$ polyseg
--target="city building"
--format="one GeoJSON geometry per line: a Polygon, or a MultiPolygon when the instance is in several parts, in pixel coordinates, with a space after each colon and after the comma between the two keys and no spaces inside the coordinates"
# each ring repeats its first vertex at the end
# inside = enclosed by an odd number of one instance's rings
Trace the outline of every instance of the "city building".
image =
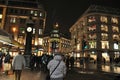
{"type": "MultiPolygon", "coordinates": [[[[28,17],[32,17],[32,19],[34,23],[32,35],[32,52],[35,52],[37,48],[38,49],[37,52],[38,55],[41,51],[39,51],[39,48],[43,48],[41,47],[43,44],[43,36],[45,27],[46,17],[46,12],[43,7],[37,0],[36,1],[34,0],[0,0],[0,28],[8,32],[16,42],[18,42],[22,45],[24,46],[26,42],[25,43],[26,37],[26,21],[30,18],[28,17]]],[[[14,51],[16,47],[11,47],[11,52],[15,52],[14,51]]],[[[22,47],[22,50],[21,48],[19,45],[18,47],[24,52],[24,48],[22,47]]]]}
{"type": "Polygon", "coordinates": [[[106,61],[108,61],[113,62],[114,58],[119,57],[120,55],[120,10],[115,8],[108,7],[97,5],[91,5],[75,23],[70,29],[71,35],[71,45],[74,46],[72,49],[73,52],[76,57],[92,57],[99,62],[103,61],[104,57],[106,61]]]}
{"type": "Polygon", "coordinates": [[[43,41],[44,45],[44,51],[48,54],[54,54],[56,52],[60,52],[64,55],[65,55],[70,53],[71,45],[71,40],[66,38],[65,35],[62,34],[59,29],[59,25],[57,23],[53,26],[53,30],[50,32],[51,33],[45,36],[44,37],[44,41],[43,39],[44,43],[43,41]]]}

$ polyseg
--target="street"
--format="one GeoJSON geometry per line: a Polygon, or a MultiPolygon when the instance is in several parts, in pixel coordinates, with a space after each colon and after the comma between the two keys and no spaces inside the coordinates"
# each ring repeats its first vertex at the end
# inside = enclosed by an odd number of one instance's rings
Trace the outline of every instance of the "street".
{"type": "MultiPolygon", "coordinates": [[[[99,71],[95,69],[95,65],[96,64],[88,64],[91,66],[87,66],[87,67],[83,69],[83,68],[78,67],[78,66],[77,64],[73,70],[68,70],[67,72],[67,76],[66,74],[65,80],[114,80],[117,75],[120,75],[117,73],[119,73],[119,69],[120,67],[117,67],[115,71],[111,71],[110,68],[111,67],[107,65],[102,69],[104,70],[99,71]],[[94,67],[92,67],[93,65],[94,67]],[[116,70],[117,72],[115,72],[116,70]],[[118,71],[117,70],[118,68],[118,71]]],[[[24,69],[26,70],[23,70],[21,78],[21,80],[45,80],[45,78],[46,74],[44,72],[40,71],[31,71],[28,69],[24,69]]],[[[12,72],[8,75],[3,74],[5,73],[0,73],[0,80],[14,80],[14,74],[13,76],[12,72]]]]}

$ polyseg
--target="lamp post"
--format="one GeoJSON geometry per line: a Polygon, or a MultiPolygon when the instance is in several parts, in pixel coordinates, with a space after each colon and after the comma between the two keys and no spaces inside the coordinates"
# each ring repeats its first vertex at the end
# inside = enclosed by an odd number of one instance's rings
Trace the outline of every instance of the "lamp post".
{"type": "Polygon", "coordinates": [[[25,50],[24,56],[25,56],[26,63],[26,67],[29,67],[30,61],[30,57],[32,53],[32,35],[34,23],[33,22],[32,17],[30,17],[26,22],[26,27],[27,25],[26,30],[26,37],[25,50]]]}

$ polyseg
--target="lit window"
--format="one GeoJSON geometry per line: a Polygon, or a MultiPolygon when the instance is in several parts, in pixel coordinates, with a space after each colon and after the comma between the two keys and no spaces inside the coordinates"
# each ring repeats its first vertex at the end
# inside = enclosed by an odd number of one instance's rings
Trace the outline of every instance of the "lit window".
{"type": "Polygon", "coordinates": [[[11,17],[10,22],[11,23],[16,23],[16,18],[15,17],[11,17]]]}
{"type": "Polygon", "coordinates": [[[88,18],[88,22],[91,22],[96,21],[95,16],[91,16],[88,18]]]}
{"type": "Polygon", "coordinates": [[[42,29],[39,29],[39,35],[42,35],[43,34],[42,29]]]}
{"type": "Polygon", "coordinates": [[[109,49],[109,42],[107,41],[101,41],[102,49],[109,49]]]}
{"type": "Polygon", "coordinates": [[[0,19],[2,19],[2,14],[0,14],[0,19]]]}
{"type": "Polygon", "coordinates": [[[34,12],[35,11],[31,10],[30,14],[33,14],[34,12]]]}
{"type": "Polygon", "coordinates": [[[101,31],[105,31],[108,32],[108,28],[107,25],[101,25],[101,31]]]}
{"type": "Polygon", "coordinates": [[[119,32],[119,28],[116,26],[112,26],[112,31],[115,32],[119,32]]]}
{"type": "Polygon", "coordinates": [[[34,16],[37,16],[38,15],[36,10],[34,13],[34,16]]]}
{"type": "Polygon", "coordinates": [[[113,36],[113,40],[119,40],[119,35],[115,34],[113,36]]]}
{"type": "Polygon", "coordinates": [[[88,31],[95,31],[96,29],[96,25],[91,25],[93,26],[88,27],[88,31]]]}
{"type": "Polygon", "coordinates": [[[107,17],[103,16],[100,17],[101,22],[103,22],[107,23],[108,22],[107,17]]]}
{"type": "Polygon", "coordinates": [[[96,34],[90,34],[88,35],[90,40],[95,40],[97,38],[96,34]]]}
{"type": "Polygon", "coordinates": [[[112,17],[111,20],[112,23],[114,23],[118,24],[118,19],[114,17],[112,17]]]}
{"type": "Polygon", "coordinates": [[[101,39],[103,40],[107,40],[108,38],[108,34],[104,33],[101,33],[101,39]]]}
{"type": "Polygon", "coordinates": [[[96,48],[96,42],[94,41],[90,41],[89,44],[89,48],[96,48]]]}
{"type": "Polygon", "coordinates": [[[42,12],[40,12],[40,17],[43,16],[42,12]]]}
{"type": "Polygon", "coordinates": [[[35,34],[35,28],[33,28],[33,34],[35,34]]]}
{"type": "Polygon", "coordinates": [[[43,44],[43,39],[42,38],[38,38],[38,44],[41,45],[43,44]]]}
{"type": "Polygon", "coordinates": [[[115,42],[113,46],[114,46],[114,49],[119,49],[119,47],[118,43],[115,42]]]}

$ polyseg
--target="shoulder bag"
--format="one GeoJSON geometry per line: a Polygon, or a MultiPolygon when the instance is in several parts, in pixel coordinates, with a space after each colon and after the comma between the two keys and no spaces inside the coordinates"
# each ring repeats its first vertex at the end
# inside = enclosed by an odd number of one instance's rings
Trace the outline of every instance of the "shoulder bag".
{"type": "Polygon", "coordinates": [[[59,61],[59,62],[52,72],[51,73],[51,74],[48,73],[47,77],[46,75],[46,80],[50,80],[50,77],[52,74],[56,69],[59,65],[61,61],[59,61]]]}

